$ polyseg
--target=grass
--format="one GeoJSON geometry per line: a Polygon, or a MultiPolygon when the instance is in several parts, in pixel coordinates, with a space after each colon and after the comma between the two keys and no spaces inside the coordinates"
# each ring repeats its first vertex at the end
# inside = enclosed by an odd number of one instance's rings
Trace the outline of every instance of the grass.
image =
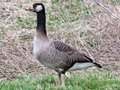
{"type": "MultiPolygon", "coordinates": [[[[38,0],[28,0],[21,2],[21,0],[8,0],[6,1],[4,0],[0,2],[1,6],[0,18],[0,72],[3,75],[0,75],[0,79],[4,77],[6,78],[8,77],[12,78],[13,77],[19,77],[19,74],[26,75],[32,77],[22,77],[22,76],[18,79],[14,79],[10,81],[0,81],[0,90],[58,90],[107,90],[113,89],[120,90],[120,72],[117,71],[113,72],[108,72],[100,74],[94,73],[94,69],[91,69],[93,74],[84,74],[84,70],[76,76],[74,75],[66,78],[66,83],[65,87],[60,87],[62,86],[57,84],[58,78],[54,76],[45,74],[52,74],[56,72],[47,69],[42,67],[41,64],[36,61],[33,56],[33,40],[35,32],[36,26],[36,14],[32,12],[26,11],[24,9],[29,7],[35,2],[41,2],[38,0]],[[34,78],[39,77],[41,78],[34,78]]],[[[102,65],[112,68],[116,68],[120,70],[120,54],[119,56],[120,50],[120,44],[119,46],[120,39],[119,24],[119,20],[115,18],[104,9],[90,0],[51,0],[51,5],[45,0],[40,0],[44,3],[46,10],[46,28],[50,39],[63,41],[64,42],[75,47],[78,50],[84,53],[90,54],[96,60],[102,65]]],[[[120,12],[119,8],[120,2],[119,0],[104,0],[106,1],[96,0],[99,2],[114,14],[118,17],[120,17],[120,12]],[[114,2],[117,1],[117,3],[114,2]]],[[[76,72],[72,73],[76,75],[76,72]]]]}
{"type": "Polygon", "coordinates": [[[18,19],[17,23],[18,25],[16,26],[22,28],[33,29],[37,27],[35,25],[37,21],[31,18],[27,18],[27,20],[23,20],[19,17],[16,19],[18,19]]]}
{"type": "Polygon", "coordinates": [[[0,33],[0,39],[3,38],[4,38],[4,32],[2,30],[0,33]]]}
{"type": "Polygon", "coordinates": [[[53,77],[55,76],[49,75],[45,76],[41,78],[34,78],[34,79],[30,77],[28,77],[26,78],[21,76],[20,79],[15,79],[11,81],[4,81],[0,82],[0,86],[1,88],[0,90],[111,90],[109,89],[114,90],[119,90],[120,88],[120,82],[115,75],[111,75],[110,72],[106,72],[102,74],[86,74],[81,76],[80,74],[71,76],[66,78],[66,82],[65,86],[60,86],[62,85],[57,84],[56,79],[58,80],[58,78],[53,77]]]}

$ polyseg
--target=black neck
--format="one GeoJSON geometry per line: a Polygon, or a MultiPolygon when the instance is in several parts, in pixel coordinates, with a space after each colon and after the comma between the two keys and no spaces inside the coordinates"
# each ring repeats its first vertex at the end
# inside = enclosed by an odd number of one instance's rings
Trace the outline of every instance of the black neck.
{"type": "Polygon", "coordinates": [[[46,30],[46,22],[45,11],[41,11],[43,12],[38,12],[37,15],[37,31],[39,31],[45,34],[46,35],[47,35],[46,30]]]}

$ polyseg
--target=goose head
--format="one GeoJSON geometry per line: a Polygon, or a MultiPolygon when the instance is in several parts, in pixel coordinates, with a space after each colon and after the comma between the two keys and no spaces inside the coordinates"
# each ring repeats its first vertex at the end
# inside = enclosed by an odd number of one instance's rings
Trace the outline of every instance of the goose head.
{"type": "Polygon", "coordinates": [[[35,3],[29,8],[28,8],[24,10],[36,12],[37,13],[41,12],[45,10],[44,5],[41,3],[35,3]]]}
{"type": "Polygon", "coordinates": [[[39,35],[41,33],[45,35],[46,36],[47,36],[46,27],[46,22],[45,9],[44,5],[41,3],[35,3],[29,8],[28,8],[24,10],[36,12],[37,14],[37,29],[36,27],[37,31],[37,34],[39,31],[39,35]]]}

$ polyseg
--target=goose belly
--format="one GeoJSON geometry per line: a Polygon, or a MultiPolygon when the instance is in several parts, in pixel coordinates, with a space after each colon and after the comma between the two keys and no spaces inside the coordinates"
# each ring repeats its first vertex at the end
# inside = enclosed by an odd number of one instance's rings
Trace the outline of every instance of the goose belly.
{"type": "Polygon", "coordinates": [[[37,48],[37,50],[35,46],[34,49],[34,55],[37,60],[46,67],[56,70],[57,70],[56,66],[58,62],[57,62],[59,58],[57,57],[56,56],[53,49],[47,44],[46,46],[44,45],[40,47],[42,48],[37,48]]]}
{"type": "Polygon", "coordinates": [[[40,52],[35,55],[36,59],[42,64],[46,67],[50,68],[55,70],[56,69],[55,66],[54,60],[55,60],[54,56],[51,56],[53,55],[48,52],[50,51],[42,51],[40,54],[40,52]]]}
{"type": "Polygon", "coordinates": [[[95,64],[88,62],[84,62],[86,63],[76,63],[70,68],[67,70],[70,71],[78,70],[82,69],[94,66],[95,64]]]}

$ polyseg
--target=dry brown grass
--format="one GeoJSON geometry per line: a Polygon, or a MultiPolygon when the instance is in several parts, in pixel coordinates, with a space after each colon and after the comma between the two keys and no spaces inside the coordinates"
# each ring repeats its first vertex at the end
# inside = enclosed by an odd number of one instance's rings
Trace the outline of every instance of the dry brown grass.
{"type": "MultiPolygon", "coordinates": [[[[120,80],[120,74],[119,72],[120,66],[120,19],[119,21],[120,15],[120,6],[114,4],[107,0],[106,1],[96,0],[104,6],[104,7],[97,5],[93,2],[90,0],[84,0],[82,5],[86,8],[87,8],[89,12],[88,16],[85,17],[83,13],[77,11],[80,9],[76,9],[77,15],[73,16],[75,14],[68,13],[66,10],[65,14],[62,14],[58,11],[56,11],[56,5],[49,0],[46,1],[50,3],[45,3],[46,7],[46,8],[50,8],[45,12],[48,12],[48,10],[52,10],[52,15],[55,15],[63,21],[63,25],[67,24],[66,27],[62,27],[62,23],[57,29],[57,31],[54,31],[50,30],[52,26],[52,29],[56,29],[56,25],[47,25],[48,34],[50,38],[56,40],[54,39],[60,40],[74,46],[77,50],[81,51],[89,55],[94,59],[98,61],[101,65],[106,66],[110,68],[114,68],[118,69],[118,71],[113,71],[119,78],[120,80]],[[81,18],[76,21],[72,22],[68,22],[68,18],[70,18],[71,17],[76,17],[81,18]]],[[[54,74],[55,72],[49,69],[47,69],[36,60],[32,54],[33,40],[32,38],[26,39],[20,39],[26,35],[31,37],[32,36],[33,38],[35,31],[34,26],[36,26],[36,23],[33,23],[31,28],[28,26],[32,24],[25,24],[25,22],[23,27],[18,25],[18,18],[15,17],[20,17],[23,21],[23,22],[27,20],[29,18],[33,18],[31,19],[36,20],[36,16],[31,13],[27,12],[23,9],[30,6],[34,2],[39,2],[36,0],[20,0],[22,1],[14,0],[2,0],[0,3],[0,18],[1,16],[0,23],[0,74],[0,78],[3,79],[4,78],[11,79],[14,77],[19,77],[21,74],[25,76],[28,75],[35,77],[46,75],[47,73],[54,74]]],[[[57,8],[65,9],[64,4],[69,3],[74,3],[74,0],[68,1],[63,0],[63,7],[59,6],[57,6],[57,8]]],[[[51,23],[55,22],[57,23],[59,21],[53,20],[55,21],[49,20],[49,14],[47,14],[47,23],[48,21],[51,23]]],[[[88,72],[91,72],[95,70],[94,68],[90,69],[87,69],[88,72]]],[[[77,71],[82,73],[85,71],[83,70],[79,71],[77,71]]]]}

